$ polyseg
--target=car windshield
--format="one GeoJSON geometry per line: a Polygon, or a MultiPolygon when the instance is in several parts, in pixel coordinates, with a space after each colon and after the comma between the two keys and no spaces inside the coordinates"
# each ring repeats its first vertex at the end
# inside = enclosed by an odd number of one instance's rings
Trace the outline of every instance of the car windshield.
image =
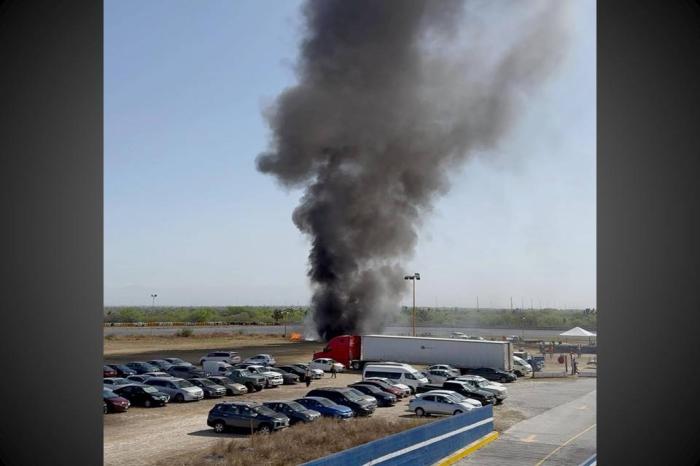
{"type": "Polygon", "coordinates": [[[294,401],[289,401],[291,402],[285,402],[286,406],[295,411],[303,411],[307,409],[302,405],[301,404],[294,401]]]}
{"type": "Polygon", "coordinates": [[[179,388],[183,388],[192,387],[193,385],[193,384],[185,380],[180,380],[182,381],[174,381],[175,386],[179,388]]]}
{"type": "Polygon", "coordinates": [[[149,386],[143,386],[142,389],[147,393],[157,393],[158,391],[155,387],[149,386]]]}
{"type": "Polygon", "coordinates": [[[209,386],[210,387],[215,385],[215,383],[209,380],[203,379],[198,380],[198,382],[205,386],[209,386]]]}
{"type": "Polygon", "coordinates": [[[362,400],[362,397],[357,394],[361,392],[355,392],[351,389],[352,390],[347,390],[342,392],[343,395],[347,398],[352,401],[358,401],[362,400]]]}
{"type": "Polygon", "coordinates": [[[319,398],[314,401],[316,401],[323,406],[327,407],[331,407],[335,405],[335,403],[325,398],[319,398]]]}
{"type": "Polygon", "coordinates": [[[253,411],[259,414],[269,416],[275,416],[276,414],[273,410],[266,406],[257,406],[253,408],[253,411]]]}

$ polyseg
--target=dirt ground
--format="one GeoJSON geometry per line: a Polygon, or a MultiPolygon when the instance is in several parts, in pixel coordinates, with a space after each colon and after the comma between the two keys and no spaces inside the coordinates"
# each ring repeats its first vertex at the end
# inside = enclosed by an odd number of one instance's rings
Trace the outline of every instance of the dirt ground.
{"type": "MultiPolygon", "coordinates": [[[[197,451],[204,452],[223,440],[249,442],[251,437],[242,433],[215,434],[206,424],[207,415],[212,406],[222,400],[246,400],[257,401],[300,398],[309,392],[305,384],[287,385],[240,396],[178,404],[173,403],[161,408],[132,408],[126,413],[104,415],[104,465],[151,465],[188,456],[197,451]]],[[[105,340],[105,363],[113,363],[169,357],[177,357],[195,363],[207,352],[219,349],[231,349],[239,352],[243,358],[263,352],[272,354],[280,364],[296,362],[308,362],[314,352],[323,348],[319,342],[291,342],[280,337],[232,336],[222,337],[212,336],[205,338],[150,337],[146,338],[105,340]]],[[[505,403],[494,408],[495,428],[502,432],[512,425],[537,413],[537,410],[530,409],[534,401],[562,391],[553,384],[563,384],[573,387],[577,379],[522,379],[508,385],[510,396],[505,403]]],[[[408,411],[408,398],[389,408],[378,408],[373,416],[406,419],[414,418],[414,414],[408,411]]],[[[329,386],[345,386],[361,379],[360,373],[340,373],[335,380],[329,376],[313,382],[310,388],[329,386]]],[[[585,384],[595,384],[595,380],[581,380],[585,384]]],[[[362,418],[350,422],[363,422],[362,418]]]]}

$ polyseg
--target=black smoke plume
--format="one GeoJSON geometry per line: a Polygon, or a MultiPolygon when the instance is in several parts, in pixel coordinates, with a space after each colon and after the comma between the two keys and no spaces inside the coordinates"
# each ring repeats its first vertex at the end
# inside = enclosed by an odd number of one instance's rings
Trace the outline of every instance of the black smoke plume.
{"type": "Polygon", "coordinates": [[[257,165],[260,172],[272,174],[286,187],[305,187],[305,193],[293,215],[294,223],[312,240],[309,275],[314,288],[312,301],[313,317],[319,336],[325,339],[341,334],[379,331],[388,313],[395,312],[407,284],[401,262],[413,253],[421,220],[430,209],[435,197],[448,191],[448,173],[460,166],[471,153],[492,149],[510,127],[528,91],[543,81],[561,57],[565,35],[565,1],[527,2],[527,10],[517,8],[517,2],[487,2],[475,4],[451,0],[310,0],[304,5],[305,29],[297,65],[298,84],[284,91],[266,114],[273,134],[269,151],[258,155],[257,165]],[[522,17],[499,41],[485,40],[488,20],[473,14],[475,5],[496,15],[522,17]]]}

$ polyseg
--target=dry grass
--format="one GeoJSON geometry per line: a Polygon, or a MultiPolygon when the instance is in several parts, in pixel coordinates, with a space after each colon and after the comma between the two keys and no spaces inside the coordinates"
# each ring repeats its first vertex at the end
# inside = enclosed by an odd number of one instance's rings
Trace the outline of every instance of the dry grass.
{"type": "Polygon", "coordinates": [[[319,458],[412,428],[431,422],[431,419],[385,419],[381,418],[355,419],[348,421],[339,421],[327,418],[322,418],[311,424],[301,424],[270,435],[256,434],[245,440],[233,440],[220,442],[208,452],[168,460],[167,464],[172,466],[202,464],[234,466],[258,466],[262,464],[269,466],[277,466],[296,465],[319,458]]]}
{"type": "Polygon", "coordinates": [[[103,352],[104,356],[113,356],[117,355],[159,351],[227,348],[233,344],[238,348],[250,346],[263,346],[285,344],[298,345],[306,342],[292,342],[278,334],[240,334],[225,332],[217,332],[215,333],[196,333],[187,337],[178,336],[174,334],[162,335],[109,335],[104,337],[103,352]]]}

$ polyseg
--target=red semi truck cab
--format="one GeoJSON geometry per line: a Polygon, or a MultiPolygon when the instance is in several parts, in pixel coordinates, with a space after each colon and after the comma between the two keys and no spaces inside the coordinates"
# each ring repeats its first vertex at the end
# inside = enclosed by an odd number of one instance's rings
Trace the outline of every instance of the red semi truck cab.
{"type": "Polygon", "coordinates": [[[361,357],[361,336],[345,335],[341,335],[333,338],[328,342],[322,351],[314,353],[313,358],[331,358],[338,362],[342,363],[346,368],[350,368],[353,361],[359,361],[361,357]]]}

